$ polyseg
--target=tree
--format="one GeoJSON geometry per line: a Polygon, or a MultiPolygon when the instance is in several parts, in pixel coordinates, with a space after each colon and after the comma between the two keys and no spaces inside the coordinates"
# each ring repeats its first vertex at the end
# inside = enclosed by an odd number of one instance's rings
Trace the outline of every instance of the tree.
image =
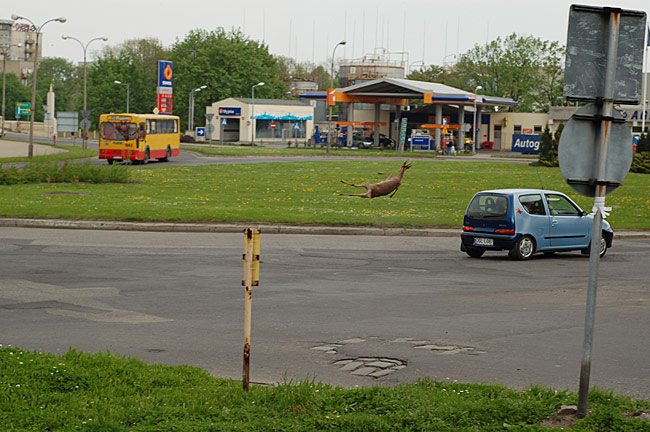
{"type": "Polygon", "coordinates": [[[513,34],[503,39],[499,38],[483,46],[476,45],[470,50],[462,55],[450,74],[448,84],[459,88],[472,89],[481,84],[483,92],[488,95],[511,98],[518,102],[518,106],[509,108],[514,111],[529,112],[547,112],[550,106],[563,104],[562,97],[562,63],[564,48],[557,42],[544,41],[530,36],[519,36],[513,34]]]}
{"type": "MultiPolygon", "coordinates": [[[[182,41],[178,41],[172,46],[170,59],[174,62],[174,99],[175,111],[187,125],[189,93],[193,89],[204,85],[208,87],[195,95],[196,106],[205,106],[213,102],[230,97],[241,97],[250,98],[252,86],[263,81],[265,86],[256,88],[256,97],[280,98],[286,94],[287,87],[278,74],[278,61],[269,53],[267,45],[248,39],[239,29],[227,32],[221,27],[213,31],[195,30],[190,32],[182,41]]],[[[203,124],[196,119],[202,119],[202,110],[198,108],[195,112],[195,124],[203,124]]]]}
{"type": "Polygon", "coordinates": [[[36,101],[36,108],[35,121],[43,121],[44,113],[42,106],[47,104],[47,95],[51,85],[56,97],[55,102],[55,111],[70,111],[76,109],[76,103],[75,98],[81,90],[77,81],[78,77],[78,68],[71,62],[63,58],[43,58],[39,65],[37,78],[36,101]]]}
{"type": "Polygon", "coordinates": [[[435,65],[430,65],[425,68],[420,70],[416,70],[410,73],[407,77],[408,79],[413,80],[429,82],[444,83],[449,80],[449,74],[448,70],[443,67],[435,65]]]}
{"type": "MultiPolygon", "coordinates": [[[[5,96],[5,114],[7,120],[15,120],[15,111],[17,103],[27,102],[31,102],[31,88],[24,85],[18,76],[12,73],[6,73],[5,96]]],[[[22,120],[29,119],[29,117],[22,117],[22,120]]]]}
{"type": "Polygon", "coordinates": [[[156,105],[157,67],[158,60],[168,60],[170,55],[158,40],[149,38],[127,41],[115,47],[106,47],[98,57],[97,61],[88,67],[88,109],[92,110],[91,123],[96,126],[100,114],[112,112],[120,113],[126,111],[127,99],[127,86],[115,84],[116,80],[129,85],[129,104],[131,112],[140,113],[151,113],[156,105]]]}
{"type": "Polygon", "coordinates": [[[538,160],[539,164],[546,166],[553,167],[559,166],[558,153],[559,143],[564,126],[562,123],[555,132],[554,134],[551,134],[549,127],[546,126],[542,134],[540,147],[540,151],[538,160]]]}

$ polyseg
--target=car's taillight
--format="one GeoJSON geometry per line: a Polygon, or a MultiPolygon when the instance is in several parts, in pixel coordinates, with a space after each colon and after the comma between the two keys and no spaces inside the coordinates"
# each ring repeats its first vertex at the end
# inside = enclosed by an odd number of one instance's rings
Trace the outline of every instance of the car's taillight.
{"type": "Polygon", "coordinates": [[[497,234],[512,235],[516,234],[515,233],[515,230],[513,229],[499,229],[495,230],[496,235],[497,234]]]}
{"type": "Polygon", "coordinates": [[[475,230],[473,229],[475,228],[467,226],[463,226],[462,230],[467,232],[471,232],[475,230]]]}

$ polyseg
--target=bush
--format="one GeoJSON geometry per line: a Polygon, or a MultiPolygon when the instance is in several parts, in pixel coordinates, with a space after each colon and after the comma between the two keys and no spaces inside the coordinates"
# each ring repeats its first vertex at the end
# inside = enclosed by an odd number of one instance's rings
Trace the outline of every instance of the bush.
{"type": "Polygon", "coordinates": [[[564,125],[560,125],[554,134],[551,134],[548,125],[542,133],[538,163],[542,165],[551,167],[555,167],[559,166],[558,155],[558,150],[560,138],[564,127],[564,125]]]}
{"type": "Polygon", "coordinates": [[[636,151],[637,153],[650,152],[650,137],[647,133],[640,135],[637,145],[636,151]]]}
{"type": "Polygon", "coordinates": [[[634,154],[632,163],[630,168],[630,172],[637,173],[641,173],[650,174],[650,151],[646,151],[648,152],[638,153],[638,152],[634,154]]]}
{"type": "Polygon", "coordinates": [[[181,135],[180,140],[180,142],[185,143],[194,143],[196,142],[194,138],[192,136],[183,134],[185,135],[181,135]]]}
{"type": "Polygon", "coordinates": [[[114,183],[125,182],[130,179],[130,172],[126,166],[116,165],[109,166],[103,165],[95,165],[90,162],[81,163],[67,162],[61,163],[52,162],[50,163],[32,163],[24,165],[21,169],[14,166],[7,168],[0,167],[0,185],[8,185],[34,183],[84,182],[93,183],[114,183]]]}

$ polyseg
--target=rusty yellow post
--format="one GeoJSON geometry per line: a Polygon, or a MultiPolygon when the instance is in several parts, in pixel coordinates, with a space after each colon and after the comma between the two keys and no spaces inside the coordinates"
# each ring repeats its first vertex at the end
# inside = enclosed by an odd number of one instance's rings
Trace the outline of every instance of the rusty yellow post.
{"type": "Polygon", "coordinates": [[[245,306],[244,329],[243,371],[243,389],[248,392],[249,389],[250,351],[251,325],[252,305],[252,286],[259,286],[259,280],[260,239],[260,229],[248,228],[244,231],[245,235],[244,272],[244,278],[241,284],[245,286],[245,306]]]}

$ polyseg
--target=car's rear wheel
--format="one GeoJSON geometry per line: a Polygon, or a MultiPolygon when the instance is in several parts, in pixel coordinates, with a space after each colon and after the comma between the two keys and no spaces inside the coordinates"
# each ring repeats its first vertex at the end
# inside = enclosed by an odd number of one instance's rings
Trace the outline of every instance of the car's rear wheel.
{"type": "Polygon", "coordinates": [[[112,165],[114,162],[114,160],[112,159],[107,159],[107,163],[108,165],[112,165]]]}
{"type": "Polygon", "coordinates": [[[515,259],[522,260],[527,260],[531,258],[535,251],[535,244],[534,239],[530,236],[526,235],[521,237],[517,242],[514,248],[509,252],[509,256],[515,259]]]}
{"type": "Polygon", "coordinates": [[[475,258],[479,258],[484,254],[485,250],[483,249],[476,248],[472,247],[467,247],[466,246],[465,251],[470,257],[475,258]]]}

